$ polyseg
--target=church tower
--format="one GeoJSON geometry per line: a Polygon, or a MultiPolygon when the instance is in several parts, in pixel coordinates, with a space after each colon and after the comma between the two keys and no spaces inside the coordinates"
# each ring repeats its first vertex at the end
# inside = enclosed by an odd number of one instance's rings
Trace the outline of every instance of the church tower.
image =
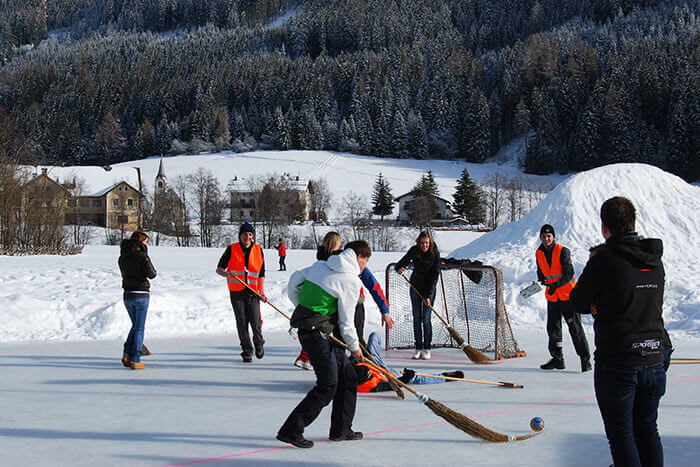
{"type": "Polygon", "coordinates": [[[155,194],[157,195],[163,193],[167,193],[168,189],[167,178],[164,171],[163,157],[161,156],[158,172],[155,179],[155,194]]]}

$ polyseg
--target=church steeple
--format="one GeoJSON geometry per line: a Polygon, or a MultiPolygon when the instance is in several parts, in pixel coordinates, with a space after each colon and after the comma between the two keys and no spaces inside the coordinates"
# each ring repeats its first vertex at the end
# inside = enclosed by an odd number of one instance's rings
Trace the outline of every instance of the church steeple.
{"type": "Polygon", "coordinates": [[[160,163],[158,172],[155,179],[155,187],[156,193],[163,192],[168,192],[167,179],[164,170],[163,156],[161,155],[160,163]]]}

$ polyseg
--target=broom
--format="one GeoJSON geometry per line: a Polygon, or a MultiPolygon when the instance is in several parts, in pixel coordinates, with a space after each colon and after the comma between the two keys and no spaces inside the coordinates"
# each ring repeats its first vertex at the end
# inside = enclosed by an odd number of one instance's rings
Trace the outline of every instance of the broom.
{"type": "MultiPolygon", "coordinates": [[[[390,373],[375,363],[373,359],[367,363],[381,372],[395,385],[400,385],[416,396],[420,402],[426,405],[429,409],[452,425],[470,435],[487,441],[496,442],[502,442],[524,440],[535,436],[538,432],[522,435],[516,437],[499,433],[489,429],[465,416],[426,396],[416,391],[406,384],[397,379],[390,373]]],[[[348,348],[344,342],[331,335],[327,336],[333,340],[344,348],[348,348]]],[[[283,312],[277,307],[268,301],[267,303],[289,320],[289,316],[283,312]]],[[[241,283],[261,298],[258,292],[253,289],[246,283],[236,278],[241,283]]],[[[399,396],[403,399],[403,393],[399,396]]]]}
{"type": "MultiPolygon", "coordinates": [[[[516,436],[508,435],[494,431],[480,424],[466,416],[453,410],[441,403],[415,390],[392,375],[387,373],[389,378],[416,396],[418,400],[429,408],[432,412],[445,420],[452,425],[471,436],[487,441],[494,442],[499,442],[518,441],[528,439],[535,436],[540,432],[536,432],[525,435],[516,436]]],[[[333,336],[329,336],[341,345],[347,347],[344,343],[333,336]]],[[[367,363],[379,370],[378,366],[371,362],[367,363]]]]}
{"type": "MultiPolygon", "coordinates": [[[[390,387],[396,394],[400,399],[405,400],[405,396],[402,390],[392,381],[391,376],[385,369],[375,363],[372,358],[372,362],[376,368],[386,377],[390,387]]],[[[269,305],[288,320],[291,321],[290,315],[289,316],[276,306],[268,301],[266,303],[269,305]]],[[[235,276],[231,276],[246,287],[258,296],[261,300],[262,298],[259,293],[253,289],[246,283],[242,281],[235,276]]],[[[347,348],[345,344],[331,336],[335,340],[340,343],[347,348]]],[[[369,356],[369,353],[363,346],[363,348],[369,356]]]]}
{"type": "Polygon", "coordinates": [[[421,373],[415,373],[415,375],[442,379],[450,381],[458,381],[475,383],[493,385],[510,388],[524,388],[524,386],[520,384],[513,383],[507,382],[496,382],[476,380],[470,379],[453,377],[441,375],[437,375],[421,373]]]}
{"type": "MultiPolygon", "coordinates": [[[[452,327],[443,318],[431,305],[427,305],[445,326],[452,339],[456,342],[459,348],[463,350],[466,356],[473,362],[479,364],[486,364],[490,363],[490,359],[484,354],[470,345],[465,343],[465,341],[459,333],[452,327]]],[[[418,290],[411,284],[409,279],[402,274],[400,275],[423,301],[425,300],[418,290]]]]}

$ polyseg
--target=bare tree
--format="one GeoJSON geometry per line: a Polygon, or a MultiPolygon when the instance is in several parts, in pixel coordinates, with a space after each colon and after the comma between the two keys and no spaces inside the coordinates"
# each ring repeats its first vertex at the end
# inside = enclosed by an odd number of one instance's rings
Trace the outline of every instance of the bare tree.
{"type": "Polygon", "coordinates": [[[21,202],[21,187],[26,180],[26,176],[21,169],[19,165],[0,154],[0,244],[5,251],[16,246],[18,234],[21,224],[20,208],[21,202]]]}
{"type": "Polygon", "coordinates": [[[71,173],[69,176],[70,182],[66,186],[70,193],[72,199],[69,200],[69,211],[71,211],[70,220],[72,223],[72,240],[75,245],[86,245],[91,238],[94,232],[87,225],[87,215],[82,204],[76,198],[87,194],[87,183],[84,177],[71,173]]]}
{"type": "Polygon", "coordinates": [[[350,223],[352,230],[353,240],[361,239],[360,234],[361,227],[370,225],[371,207],[368,199],[365,195],[361,195],[350,190],[341,201],[341,216],[350,223]]]}
{"type": "Polygon", "coordinates": [[[65,215],[69,193],[65,188],[47,177],[34,178],[21,187],[20,224],[17,234],[18,245],[23,249],[36,252],[45,251],[60,252],[65,249],[65,232],[64,227],[65,215]]]}
{"type": "Polygon", "coordinates": [[[421,229],[430,227],[431,221],[435,218],[438,211],[437,204],[433,197],[426,195],[418,196],[406,202],[406,208],[410,221],[421,229]]]}
{"type": "Polygon", "coordinates": [[[309,210],[311,220],[316,221],[327,219],[327,213],[331,208],[332,195],[328,186],[327,180],[324,177],[317,180],[312,180],[309,182],[310,202],[309,210]]]}
{"type": "Polygon", "coordinates": [[[177,215],[172,217],[173,234],[176,238],[178,246],[186,247],[190,245],[191,232],[188,220],[189,215],[188,204],[188,186],[187,177],[183,175],[178,175],[172,180],[170,185],[171,189],[175,191],[179,199],[178,210],[177,215]]]}
{"type": "Polygon", "coordinates": [[[261,228],[262,245],[267,248],[271,247],[282,229],[294,222],[303,220],[304,214],[304,207],[303,191],[298,189],[291,178],[287,175],[269,174],[265,176],[248,177],[247,182],[255,200],[255,220],[261,228]]]}
{"type": "Polygon", "coordinates": [[[523,176],[515,176],[506,181],[506,196],[509,214],[509,221],[515,221],[521,218],[523,214],[524,184],[523,176]]]}
{"type": "Polygon", "coordinates": [[[505,194],[505,186],[507,181],[506,177],[500,174],[496,173],[487,178],[484,186],[488,207],[488,222],[490,227],[497,228],[501,219],[501,210],[503,209],[503,205],[505,194]]]}
{"type": "Polygon", "coordinates": [[[201,247],[209,247],[213,246],[213,226],[220,225],[223,213],[223,203],[221,197],[221,190],[218,183],[212,172],[200,166],[195,173],[188,176],[189,187],[193,198],[193,208],[195,213],[199,218],[201,247]]]}

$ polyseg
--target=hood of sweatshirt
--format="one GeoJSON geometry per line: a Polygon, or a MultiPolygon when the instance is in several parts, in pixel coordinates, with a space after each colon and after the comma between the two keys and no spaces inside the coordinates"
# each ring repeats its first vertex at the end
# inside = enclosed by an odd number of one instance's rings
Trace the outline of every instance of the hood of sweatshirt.
{"type": "Polygon", "coordinates": [[[358,277],[361,272],[357,259],[357,254],[351,249],[346,249],[339,254],[330,256],[327,261],[327,266],[332,270],[336,272],[347,273],[358,277]]]}
{"type": "Polygon", "coordinates": [[[609,238],[605,245],[614,250],[623,257],[629,261],[633,266],[641,268],[655,268],[662,265],[663,244],[661,239],[647,238],[643,238],[635,233],[631,233],[609,238]]]}

